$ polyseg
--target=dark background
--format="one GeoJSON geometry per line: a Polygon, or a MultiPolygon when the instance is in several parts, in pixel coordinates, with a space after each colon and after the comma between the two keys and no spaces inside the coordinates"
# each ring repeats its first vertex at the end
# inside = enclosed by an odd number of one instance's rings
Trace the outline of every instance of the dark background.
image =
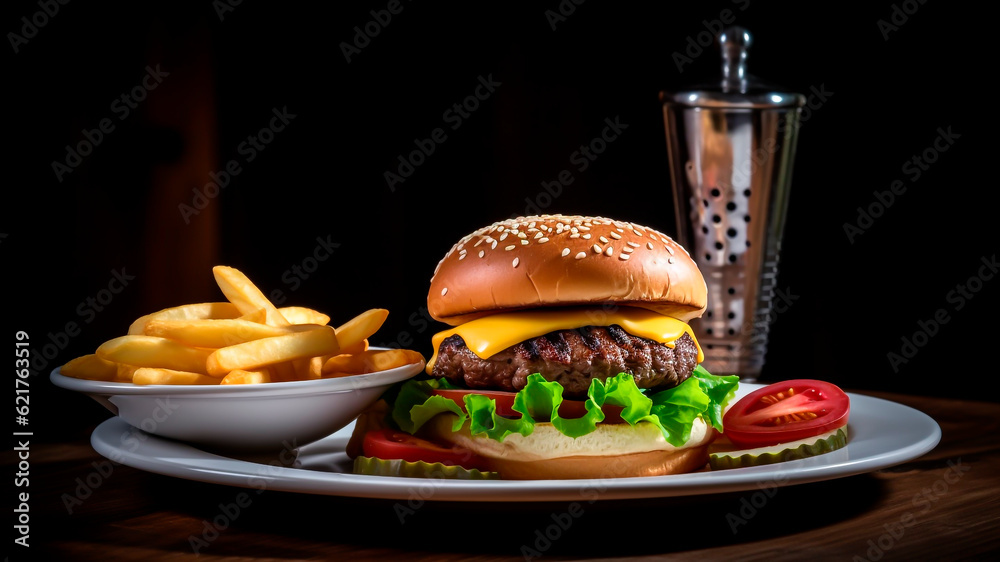
{"type": "MultiPolygon", "coordinates": [[[[688,86],[720,72],[715,47],[692,47],[727,18],[754,34],[749,72],[804,94],[825,92],[802,125],[778,283],[795,301],[774,322],[763,379],[821,378],[858,391],[873,390],[997,400],[993,345],[997,284],[978,275],[997,250],[994,160],[984,157],[982,131],[992,114],[980,97],[989,94],[976,61],[986,46],[975,14],[954,2],[877,2],[858,7],[784,2],[582,3],[553,28],[545,12],[560,10],[555,0],[521,8],[502,4],[409,2],[347,61],[343,50],[388,2],[241,4],[220,14],[218,2],[67,3],[14,52],[9,33],[25,34],[24,20],[43,10],[37,2],[8,2],[3,9],[7,106],[6,199],[0,244],[9,332],[27,330],[36,356],[32,411],[36,429],[70,418],[86,426],[108,417],[98,405],[47,384],[50,369],[123,333],[134,318],[167,306],[223,299],[211,276],[212,264],[237,266],[267,292],[281,291],[276,303],[313,306],[341,322],[370,307],[388,308],[391,314],[373,344],[408,346],[429,353],[429,336],[438,329],[424,314],[429,279],[437,262],[460,236],[494,221],[533,210],[610,216],[676,232],[659,90],[688,86]],[[569,157],[616,118],[629,127],[585,171],[577,171],[569,157]],[[390,190],[384,176],[438,127],[448,135],[407,179],[390,190]],[[853,242],[844,230],[897,179],[908,188],[853,242]],[[115,125],[61,182],[53,168],[104,119],[115,125]],[[283,109],[295,116],[251,162],[239,146],[283,109]],[[453,131],[444,111],[476,91],[481,77],[501,84],[453,131]],[[185,223],[181,211],[233,159],[241,165],[224,188],[185,223]],[[959,138],[915,179],[903,167],[948,128],[959,138]],[[126,116],[117,99],[141,84],[148,68],[167,74],[126,116]],[[335,248],[307,278],[292,273],[320,247],[319,239],[335,248]],[[569,168],[575,180],[555,198],[545,198],[542,186],[569,168]],[[915,355],[895,369],[888,359],[923,329],[915,355]],[[959,284],[980,290],[960,307],[953,292],[959,284]],[[116,272],[129,276],[125,287],[112,282],[116,272]],[[942,310],[948,322],[925,327],[942,310]],[[878,27],[896,17],[897,30],[878,27]],[[677,55],[692,58],[680,70],[677,55]]],[[[61,439],[56,429],[36,433],[38,440],[61,439]]]]}

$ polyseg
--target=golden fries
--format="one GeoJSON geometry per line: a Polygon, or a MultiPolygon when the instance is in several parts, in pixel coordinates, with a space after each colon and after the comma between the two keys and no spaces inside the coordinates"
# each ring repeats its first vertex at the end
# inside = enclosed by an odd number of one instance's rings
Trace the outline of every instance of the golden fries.
{"type": "Polygon", "coordinates": [[[155,384],[192,385],[216,385],[220,384],[221,379],[198,373],[162,368],[158,368],[142,367],[135,370],[132,376],[132,382],[136,384],[145,385],[155,384]]]}
{"type": "Polygon", "coordinates": [[[271,377],[270,372],[265,369],[264,370],[248,371],[249,370],[236,369],[224,376],[219,383],[224,385],[233,384],[258,384],[271,382],[271,377]]]}
{"type": "Polygon", "coordinates": [[[105,381],[109,381],[115,378],[118,371],[118,367],[116,363],[102,359],[95,354],[88,354],[72,359],[61,367],[60,371],[63,375],[75,378],[105,381]]]}
{"type": "Polygon", "coordinates": [[[334,329],[327,326],[318,326],[313,329],[272,337],[268,337],[217,349],[207,357],[207,374],[222,376],[235,369],[252,369],[271,364],[320,355],[332,355],[340,350],[334,329]]]}
{"type": "Polygon", "coordinates": [[[126,335],[107,341],[97,348],[96,355],[102,359],[117,363],[122,363],[139,367],[158,367],[195,372],[206,374],[206,361],[213,351],[209,349],[192,347],[164,338],[142,335],[126,335]]]}
{"type": "Polygon", "coordinates": [[[262,384],[364,374],[394,368],[424,360],[419,353],[409,350],[370,350],[369,339],[383,326],[389,310],[378,308],[370,309],[334,328],[329,315],[311,308],[300,306],[277,307],[238,269],[221,265],[213,268],[213,276],[227,301],[195,303],[166,308],[137,318],[129,327],[126,334],[106,341],[93,353],[72,359],[61,367],[61,373],[66,376],[90,380],[128,382],[139,385],[209,385],[262,384]]]}
{"type": "Polygon", "coordinates": [[[388,315],[388,310],[384,309],[370,309],[349,320],[337,328],[337,335],[342,349],[352,348],[371,336],[382,326],[388,315]]]}
{"type": "Polygon", "coordinates": [[[242,313],[230,302],[209,302],[183,305],[165,309],[140,317],[131,324],[127,333],[129,335],[142,335],[146,324],[152,320],[185,320],[217,318],[226,319],[239,317],[242,313]]]}
{"type": "Polygon", "coordinates": [[[341,354],[330,358],[324,363],[323,372],[325,376],[342,376],[346,374],[361,374],[387,370],[422,361],[423,357],[415,351],[404,349],[388,349],[384,350],[369,350],[355,354],[341,354]]]}
{"type": "Polygon", "coordinates": [[[233,303],[242,314],[252,313],[260,309],[264,309],[266,313],[266,322],[271,325],[280,326],[289,325],[288,321],[255,285],[240,271],[234,268],[226,266],[214,266],[213,273],[218,285],[229,301],[233,303]]]}
{"type": "Polygon", "coordinates": [[[294,333],[293,327],[278,327],[241,319],[210,319],[206,320],[152,320],[145,325],[144,335],[163,337],[196,347],[219,348],[268,337],[272,337],[294,333]]]}
{"type": "Polygon", "coordinates": [[[292,324],[317,324],[324,325],[328,324],[331,320],[329,316],[321,312],[309,308],[296,306],[278,308],[278,310],[287,321],[292,324]]]}

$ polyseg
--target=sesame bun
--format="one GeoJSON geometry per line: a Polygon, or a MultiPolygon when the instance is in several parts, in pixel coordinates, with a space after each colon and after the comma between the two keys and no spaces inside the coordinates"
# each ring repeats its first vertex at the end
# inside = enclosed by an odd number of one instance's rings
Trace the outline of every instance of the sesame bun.
{"type": "Polygon", "coordinates": [[[441,260],[431,280],[428,296],[428,311],[435,320],[454,326],[492,313],[551,306],[595,305],[607,303],[645,308],[686,321],[701,316],[707,304],[707,287],[701,272],[685,250],[668,236],[654,229],[628,222],[599,217],[554,215],[520,217],[495,223],[477,230],[458,241],[441,260]]]}
{"type": "Polygon", "coordinates": [[[516,480],[539,479],[595,479],[666,475],[693,472],[706,466],[708,462],[708,448],[718,435],[717,431],[710,427],[700,418],[696,419],[689,440],[681,447],[675,447],[665,442],[659,429],[648,423],[640,423],[633,427],[628,424],[598,424],[595,431],[575,439],[561,434],[549,423],[537,423],[532,434],[526,437],[516,433],[509,435],[501,442],[482,436],[471,436],[467,426],[457,432],[452,431],[453,415],[439,415],[424,427],[429,435],[465,448],[489,460],[491,470],[498,471],[506,479],[516,480]]]}

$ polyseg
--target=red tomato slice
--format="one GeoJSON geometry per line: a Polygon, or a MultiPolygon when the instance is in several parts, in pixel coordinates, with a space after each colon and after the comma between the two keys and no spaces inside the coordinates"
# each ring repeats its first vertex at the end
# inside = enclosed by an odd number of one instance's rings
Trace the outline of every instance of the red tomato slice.
{"type": "Polygon", "coordinates": [[[739,400],[723,415],[724,434],[736,445],[749,448],[768,446],[807,438],[825,433],[846,425],[848,421],[850,410],[849,396],[837,386],[827,382],[809,379],[796,379],[771,384],[754,391],[739,400]]]}
{"type": "MultiPolygon", "coordinates": [[[[522,415],[512,409],[516,392],[461,389],[434,389],[433,393],[454,400],[465,412],[464,395],[469,394],[479,394],[495,400],[497,413],[503,417],[518,418],[522,415]]],[[[559,409],[560,418],[571,419],[583,417],[586,413],[586,402],[582,400],[575,400],[563,399],[559,409]]],[[[622,406],[606,405],[602,409],[605,415],[604,423],[612,424],[627,423],[621,418],[622,406]]]]}
{"type": "Polygon", "coordinates": [[[470,469],[488,470],[488,462],[482,457],[465,448],[454,446],[443,446],[401,431],[386,428],[378,430],[370,431],[365,435],[362,446],[364,455],[387,460],[394,459],[399,459],[411,462],[423,461],[429,463],[439,462],[446,465],[455,465],[470,469]]]}

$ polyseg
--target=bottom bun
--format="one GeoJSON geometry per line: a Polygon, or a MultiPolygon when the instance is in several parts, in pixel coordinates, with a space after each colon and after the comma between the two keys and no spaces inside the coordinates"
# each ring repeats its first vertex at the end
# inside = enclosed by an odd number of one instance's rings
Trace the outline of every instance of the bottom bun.
{"type": "Polygon", "coordinates": [[[491,459],[493,468],[502,478],[514,480],[549,479],[598,479],[655,476],[693,472],[707,466],[709,458],[707,445],[670,452],[662,451],[654,451],[618,456],[577,456],[531,461],[521,461],[510,459],[491,459]]]}
{"type": "Polygon", "coordinates": [[[452,431],[456,416],[441,413],[424,426],[429,435],[465,448],[490,461],[492,470],[498,472],[502,478],[516,480],[539,479],[598,479],[666,475],[692,472],[707,467],[709,459],[708,449],[719,433],[699,418],[695,421],[688,441],[679,448],[666,443],[659,428],[649,423],[640,423],[635,426],[624,424],[599,424],[594,432],[574,439],[561,434],[549,423],[537,423],[532,434],[525,436],[516,433],[509,435],[501,442],[482,436],[471,436],[467,422],[458,432],[452,431]]]}

